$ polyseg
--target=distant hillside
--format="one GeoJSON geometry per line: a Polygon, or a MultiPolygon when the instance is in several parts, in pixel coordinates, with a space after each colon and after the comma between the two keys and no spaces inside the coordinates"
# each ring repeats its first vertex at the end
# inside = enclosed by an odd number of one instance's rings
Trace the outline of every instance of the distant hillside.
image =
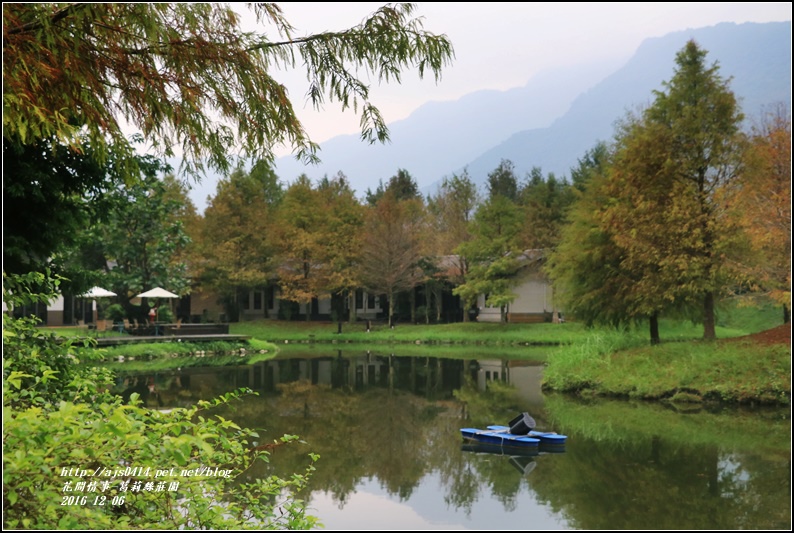
{"type": "MultiPolygon", "coordinates": [[[[624,116],[626,111],[650,103],[652,96],[673,73],[675,55],[691,37],[709,52],[708,61],[718,61],[722,76],[734,78],[731,85],[748,117],[758,116],[762,108],[782,101],[791,106],[791,22],[724,24],[674,33],[644,41],[632,58],[620,68],[594,65],[585,69],[549,71],[532,79],[525,87],[504,91],[479,91],[452,102],[431,102],[419,108],[406,119],[389,124],[392,142],[386,145],[371,145],[361,142],[358,135],[340,136],[321,144],[321,165],[305,167],[290,157],[276,159],[276,172],[287,184],[304,172],[313,180],[343,171],[360,197],[404,168],[411,174],[424,193],[432,191],[441,179],[466,168],[477,183],[483,184],[502,159],[512,160],[520,177],[536,166],[560,176],[567,176],[580,157],[598,141],[611,139],[615,121],[624,116]]],[[[195,187],[191,197],[201,211],[205,208],[205,196],[214,194],[217,177],[209,177],[195,187]]]]}
{"type": "Polygon", "coordinates": [[[511,159],[521,177],[535,165],[558,176],[567,176],[580,157],[599,140],[609,141],[613,136],[615,120],[623,117],[628,110],[649,104],[653,97],[652,91],[662,89],[662,83],[673,76],[675,54],[693,37],[708,53],[707,59],[711,63],[718,61],[722,77],[733,77],[730,86],[738,98],[748,120],[758,117],[764,108],[779,102],[791,105],[791,22],[761,24],[753,23],[740,24],[726,23],[711,27],[673,33],[660,38],[646,40],[627,64],[597,85],[577,98],[569,111],[547,128],[538,128],[520,132],[471,161],[467,166],[470,175],[479,183],[484,183],[488,173],[495,169],[502,159],[511,159]]]}
{"type": "Polygon", "coordinates": [[[381,179],[385,182],[400,169],[406,169],[420,185],[430,183],[453,169],[466,164],[475,156],[508,139],[511,134],[525,129],[546,127],[566,111],[577,96],[603,78],[610,72],[605,65],[594,65],[586,69],[548,71],[534,77],[526,86],[506,91],[479,91],[450,102],[430,102],[417,109],[406,119],[389,124],[391,142],[371,145],[361,141],[358,135],[339,136],[321,144],[321,164],[317,166],[305,166],[288,157],[276,159],[276,173],[289,183],[302,173],[306,173],[312,180],[334,175],[341,170],[349,179],[354,189],[361,195],[369,188],[374,190],[381,179]]]}

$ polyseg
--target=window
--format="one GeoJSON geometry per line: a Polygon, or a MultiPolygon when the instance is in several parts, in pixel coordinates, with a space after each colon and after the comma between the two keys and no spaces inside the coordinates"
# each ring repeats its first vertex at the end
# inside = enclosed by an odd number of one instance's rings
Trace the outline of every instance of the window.
{"type": "Polygon", "coordinates": [[[254,307],[253,305],[254,310],[261,310],[262,308],[262,300],[263,300],[262,296],[262,291],[255,291],[254,294],[254,307]]]}
{"type": "Polygon", "coordinates": [[[275,288],[271,287],[270,288],[265,290],[265,295],[267,303],[267,309],[274,309],[275,307],[275,303],[274,299],[275,295],[275,288]]]}
{"type": "Polygon", "coordinates": [[[356,309],[363,309],[363,292],[361,289],[357,289],[355,293],[355,305],[356,309]]]}

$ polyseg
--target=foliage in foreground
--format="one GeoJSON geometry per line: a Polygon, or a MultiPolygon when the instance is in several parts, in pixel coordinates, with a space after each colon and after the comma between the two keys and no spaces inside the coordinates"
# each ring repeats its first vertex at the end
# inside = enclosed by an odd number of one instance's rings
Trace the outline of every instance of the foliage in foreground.
{"type": "MultiPolygon", "coordinates": [[[[286,479],[275,476],[262,477],[246,483],[237,482],[254,463],[269,460],[256,431],[242,428],[210,411],[242,396],[243,390],[188,408],[178,408],[164,413],[143,408],[134,394],[128,406],[107,391],[112,374],[78,362],[75,347],[37,329],[34,319],[16,319],[3,314],[3,473],[3,527],[33,529],[308,529],[319,525],[317,519],[306,514],[304,502],[296,496],[306,484],[319,457],[311,453],[305,470],[286,479]]],[[[31,294],[29,287],[46,281],[42,274],[30,274],[21,278],[4,276],[3,300],[12,305],[53,296],[31,294]]],[[[285,435],[279,442],[293,441],[297,437],[285,435]]]]}
{"type": "MultiPolygon", "coordinates": [[[[53,412],[34,407],[20,412],[4,407],[4,490],[5,526],[12,528],[53,529],[150,529],[226,529],[245,528],[306,529],[317,525],[316,520],[305,514],[302,501],[290,496],[290,492],[303,487],[314,468],[310,463],[304,472],[286,480],[273,476],[250,483],[237,483],[237,479],[259,458],[266,459],[267,454],[249,453],[259,436],[253,430],[244,429],[221,417],[205,417],[208,408],[228,403],[235,395],[226,396],[188,409],[175,409],[167,413],[118,402],[97,404],[61,402],[53,412]]],[[[287,442],[295,437],[285,436],[281,440],[287,442]]]]}

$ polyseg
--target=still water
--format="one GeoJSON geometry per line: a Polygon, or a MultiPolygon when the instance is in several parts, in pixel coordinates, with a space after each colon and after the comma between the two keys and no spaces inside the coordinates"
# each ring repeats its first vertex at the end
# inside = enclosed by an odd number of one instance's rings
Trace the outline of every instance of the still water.
{"type": "Polygon", "coordinates": [[[269,461],[248,472],[250,476],[287,475],[304,470],[310,452],[320,455],[308,494],[302,494],[311,514],[318,517],[326,530],[418,530],[435,529],[498,530],[791,529],[791,441],[790,410],[675,408],[653,403],[629,401],[586,401],[541,392],[542,362],[500,360],[498,353],[463,357],[403,357],[393,353],[342,351],[317,346],[309,352],[282,353],[278,358],[250,365],[218,367],[193,367],[147,374],[119,372],[119,390],[153,385],[156,392],[145,399],[150,406],[175,407],[246,387],[256,392],[217,413],[258,431],[264,444],[286,434],[301,436],[301,442],[275,448],[269,461]],[[504,424],[524,410],[530,413],[540,429],[568,435],[567,445],[561,450],[525,455],[471,451],[461,438],[459,428],[504,424]]]}

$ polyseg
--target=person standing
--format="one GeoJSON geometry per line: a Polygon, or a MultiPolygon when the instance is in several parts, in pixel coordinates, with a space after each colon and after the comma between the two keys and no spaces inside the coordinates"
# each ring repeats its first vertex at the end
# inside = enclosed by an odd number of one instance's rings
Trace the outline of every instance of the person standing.
{"type": "Polygon", "coordinates": [[[157,307],[155,306],[150,309],[149,314],[149,318],[150,324],[154,324],[156,320],[157,314],[157,307]]]}

